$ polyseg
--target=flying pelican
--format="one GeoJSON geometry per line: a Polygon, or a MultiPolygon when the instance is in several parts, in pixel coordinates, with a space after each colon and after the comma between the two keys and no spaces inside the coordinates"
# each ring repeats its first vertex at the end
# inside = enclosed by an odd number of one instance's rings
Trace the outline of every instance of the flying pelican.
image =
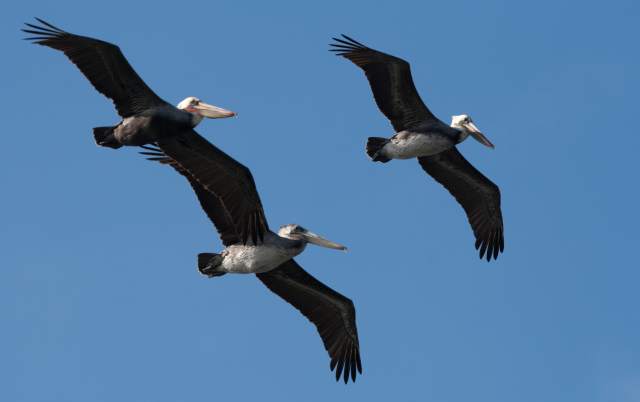
{"type": "Polygon", "coordinates": [[[91,83],[96,90],[112,100],[122,121],[114,126],[93,128],[93,132],[96,144],[116,149],[124,145],[142,145],[152,143],[161,138],[168,137],[187,128],[194,128],[205,118],[218,118],[233,117],[235,113],[206,103],[192,96],[186,98],[174,107],[156,95],[145,83],[134,70],[116,45],[93,38],[68,33],[36,17],[41,25],[25,24],[29,29],[22,29],[23,32],[34,35],[26,39],[38,44],[62,51],[80,70],[91,83]]]}
{"type": "Polygon", "coordinates": [[[221,276],[230,273],[253,273],[272,291],[296,308],[315,324],[330,358],[330,369],[335,371],[337,381],[343,373],[344,383],[356,380],[356,371],[362,373],[354,305],[352,301],[328,287],[303,270],[293,258],[302,252],[308,243],[339,250],[347,250],[343,245],[327,240],[297,224],[284,225],[275,233],[269,230],[258,193],[251,172],[247,168],[204,139],[192,130],[178,138],[165,139],[157,143],[158,147],[142,146],[149,152],[141,151],[151,159],[171,166],[189,181],[203,209],[215,226],[225,247],[221,253],[202,253],[198,255],[198,267],[201,273],[209,277],[221,276]]]}
{"type": "Polygon", "coordinates": [[[470,164],[454,146],[470,136],[487,147],[495,147],[474,124],[470,116],[465,114],[454,116],[450,127],[434,116],[421,99],[413,83],[409,63],[402,59],[372,49],[342,34],[343,39],[333,38],[337,42],[331,44],[333,50],[339,56],[345,57],[364,70],[379,109],[390,121],[396,132],[391,138],[369,137],[366,147],[367,153],[373,161],[385,163],[392,159],[407,159],[416,158],[423,169],[450,192],[462,206],[466,213],[476,238],[475,247],[482,259],[486,253],[487,262],[504,250],[503,223],[500,205],[500,192],[498,187],[470,164]]]}

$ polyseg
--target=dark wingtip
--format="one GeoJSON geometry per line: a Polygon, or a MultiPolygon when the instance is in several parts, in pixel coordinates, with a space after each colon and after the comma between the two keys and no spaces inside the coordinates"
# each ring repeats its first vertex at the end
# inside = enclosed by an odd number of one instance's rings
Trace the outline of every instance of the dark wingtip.
{"type": "Polygon", "coordinates": [[[349,377],[355,384],[357,377],[357,373],[362,374],[362,365],[359,350],[357,347],[352,347],[350,350],[345,347],[345,351],[337,356],[340,357],[333,357],[330,362],[330,370],[334,371],[336,382],[340,382],[341,377],[346,385],[349,381],[349,377]]]}
{"type": "Polygon", "coordinates": [[[34,17],[35,20],[41,24],[39,25],[33,24],[28,22],[24,22],[25,27],[20,31],[37,36],[25,38],[24,39],[32,41],[37,44],[45,44],[44,41],[55,38],[68,33],[38,17],[34,17]]]}
{"type": "Polygon", "coordinates": [[[344,34],[341,34],[341,36],[349,41],[353,42],[355,44],[360,46],[364,48],[367,48],[367,46],[348,36],[344,34]]]}
{"type": "Polygon", "coordinates": [[[480,250],[480,257],[481,259],[485,256],[486,250],[487,252],[488,243],[486,240],[483,240],[480,250]]]}
{"type": "Polygon", "coordinates": [[[337,56],[344,56],[349,53],[360,50],[370,50],[367,46],[363,44],[344,34],[340,34],[342,38],[335,37],[331,37],[334,43],[330,43],[331,48],[328,50],[335,52],[337,56]]]}
{"type": "Polygon", "coordinates": [[[338,363],[336,369],[335,375],[336,377],[336,381],[339,381],[342,374],[345,362],[344,359],[344,353],[341,353],[339,358],[338,359],[338,363]]]}
{"type": "Polygon", "coordinates": [[[492,259],[495,261],[499,255],[503,252],[504,248],[504,240],[503,235],[501,231],[498,231],[493,234],[491,238],[480,238],[476,240],[475,246],[476,250],[480,249],[479,254],[480,259],[486,259],[489,263],[492,259]]]}
{"type": "MultiPolygon", "coordinates": [[[[335,37],[331,37],[332,40],[338,43],[329,43],[330,48],[328,49],[327,50],[331,52],[344,52],[345,50],[340,48],[341,45],[339,43],[340,41],[341,40],[335,37]]],[[[341,56],[341,54],[340,53],[336,53],[336,56],[341,56]]]]}
{"type": "Polygon", "coordinates": [[[40,18],[36,17],[34,17],[37,21],[46,26],[52,29],[61,33],[64,33],[65,31],[51,24],[40,18]]]}
{"type": "Polygon", "coordinates": [[[345,384],[347,384],[351,369],[351,360],[352,350],[347,350],[344,357],[345,359],[345,365],[343,375],[343,379],[345,384]]]}
{"type": "Polygon", "coordinates": [[[355,384],[356,378],[356,372],[357,368],[356,357],[359,353],[359,351],[355,347],[352,351],[351,362],[350,367],[351,365],[351,376],[352,382],[354,382],[355,384]]]}

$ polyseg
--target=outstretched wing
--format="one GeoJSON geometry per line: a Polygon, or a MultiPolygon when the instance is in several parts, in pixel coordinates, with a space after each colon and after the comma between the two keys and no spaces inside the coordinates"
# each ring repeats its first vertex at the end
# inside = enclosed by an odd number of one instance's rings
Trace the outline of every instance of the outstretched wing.
{"type": "Polygon", "coordinates": [[[193,130],[188,130],[176,136],[158,141],[157,146],[169,157],[183,169],[205,189],[209,192],[216,195],[222,203],[242,243],[246,244],[250,238],[254,245],[262,241],[268,226],[254,180],[250,170],[210,143],[193,130]]]}
{"type": "Polygon", "coordinates": [[[210,192],[205,188],[196,180],[180,165],[174,160],[166,155],[158,148],[150,146],[140,146],[148,151],[139,152],[147,156],[149,160],[156,161],[162,164],[169,165],[188,180],[196,195],[203,210],[215,226],[220,236],[223,245],[227,247],[234,244],[240,243],[240,238],[237,233],[232,220],[220,199],[214,194],[210,192]]]}
{"type": "Polygon", "coordinates": [[[397,132],[407,129],[426,120],[437,120],[421,99],[413,82],[409,63],[400,58],[386,54],[370,48],[345,35],[341,36],[345,39],[333,38],[336,42],[331,44],[334,48],[330,49],[340,56],[345,57],[364,70],[372,90],[376,102],[380,110],[391,122],[397,132]]]}
{"type": "Polygon", "coordinates": [[[29,29],[21,30],[34,36],[25,38],[38,44],[62,51],[80,70],[96,89],[101,93],[112,100],[120,116],[124,118],[141,112],[150,108],[167,104],[150,89],[134,70],[116,45],[93,38],[68,33],[40,19],[35,19],[42,25],[26,24],[29,29]]]}
{"type": "Polygon", "coordinates": [[[356,324],[355,309],[352,301],[328,287],[303,270],[292,258],[273,270],[256,275],[268,288],[296,308],[316,326],[331,360],[330,369],[336,373],[336,381],[342,374],[345,384],[350,376],[353,382],[356,378],[356,370],[361,374],[362,368],[356,324]]]}
{"type": "Polygon", "coordinates": [[[498,187],[475,168],[461,155],[457,148],[453,148],[432,156],[419,157],[418,161],[423,169],[450,192],[462,206],[466,213],[476,238],[475,248],[480,249],[479,254],[482,259],[486,253],[487,262],[492,258],[496,259],[499,253],[504,251],[504,233],[502,216],[500,204],[500,192],[498,187]]]}

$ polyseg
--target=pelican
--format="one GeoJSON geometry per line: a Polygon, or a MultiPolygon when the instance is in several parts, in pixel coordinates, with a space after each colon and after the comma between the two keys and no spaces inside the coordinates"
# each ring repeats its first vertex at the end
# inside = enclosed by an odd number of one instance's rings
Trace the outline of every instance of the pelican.
{"type": "Polygon", "coordinates": [[[275,233],[269,230],[251,172],[244,166],[191,130],[178,138],[170,138],[157,142],[158,147],[142,146],[148,151],[142,151],[148,158],[171,166],[188,180],[196,195],[202,208],[215,226],[225,247],[221,253],[199,253],[198,258],[198,270],[208,277],[222,276],[228,273],[247,274],[254,273],[268,288],[293,306],[315,324],[330,358],[330,369],[335,371],[337,381],[342,374],[345,383],[356,380],[356,371],[362,373],[354,305],[352,301],[323,284],[305,271],[293,258],[303,252],[308,243],[337,250],[346,250],[345,246],[326,239],[297,224],[284,225],[275,233]]]}
{"type": "Polygon", "coordinates": [[[166,102],[153,92],[132,68],[118,46],[101,40],[69,33],[62,30],[41,19],[36,18],[40,25],[25,23],[28,28],[21,31],[34,35],[24,39],[61,51],[80,69],[96,90],[112,100],[118,113],[123,118],[116,126],[98,127],[93,129],[94,139],[98,145],[117,149],[124,145],[142,145],[152,143],[161,138],[172,136],[187,128],[194,128],[205,118],[221,118],[232,117],[236,113],[206,103],[193,96],[187,97],[175,107],[166,102]]]}
{"type": "Polygon", "coordinates": [[[487,261],[494,259],[504,250],[503,222],[501,213],[499,188],[469,163],[455,147],[469,136],[491,149],[495,147],[466,114],[453,116],[450,126],[435,117],[422,101],[413,83],[409,63],[402,59],[370,48],[343,34],[341,39],[335,37],[330,50],[354,63],[365,72],[377,104],[382,113],[389,119],[396,133],[391,138],[369,137],[365,150],[373,161],[385,163],[393,159],[408,159],[417,158],[421,167],[452,194],[465,210],[476,239],[475,245],[481,259],[486,255],[487,261]]]}

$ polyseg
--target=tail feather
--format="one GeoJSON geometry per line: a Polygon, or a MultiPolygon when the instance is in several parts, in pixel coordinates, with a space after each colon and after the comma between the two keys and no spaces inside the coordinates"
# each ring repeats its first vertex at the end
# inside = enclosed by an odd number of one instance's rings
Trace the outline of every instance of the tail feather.
{"type": "Polygon", "coordinates": [[[112,127],[97,127],[93,128],[93,133],[96,144],[102,146],[109,147],[115,149],[122,147],[122,144],[117,140],[113,134],[115,127],[111,126],[112,127]]]}
{"type": "Polygon", "coordinates": [[[391,159],[382,154],[382,149],[389,141],[388,139],[380,137],[369,137],[366,146],[366,151],[370,158],[374,161],[385,163],[391,159]]]}
{"type": "Polygon", "coordinates": [[[198,268],[201,273],[209,277],[220,276],[225,274],[225,272],[216,271],[217,268],[222,264],[223,258],[221,254],[211,253],[199,253],[198,256],[198,268]]]}

